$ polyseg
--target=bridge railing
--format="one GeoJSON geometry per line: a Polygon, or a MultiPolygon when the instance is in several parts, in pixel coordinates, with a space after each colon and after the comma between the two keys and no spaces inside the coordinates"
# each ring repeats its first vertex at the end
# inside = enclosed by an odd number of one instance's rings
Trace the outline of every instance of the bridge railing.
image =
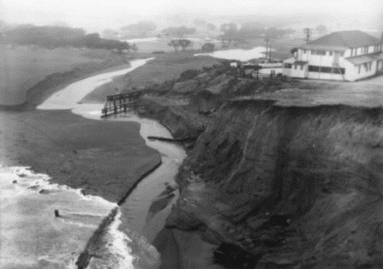
{"type": "Polygon", "coordinates": [[[103,118],[108,116],[112,114],[117,114],[120,112],[127,112],[127,110],[134,102],[138,97],[130,93],[126,93],[124,94],[119,94],[109,95],[106,97],[107,101],[105,103],[104,107],[101,112],[102,112],[101,118],[102,117],[103,118]]]}

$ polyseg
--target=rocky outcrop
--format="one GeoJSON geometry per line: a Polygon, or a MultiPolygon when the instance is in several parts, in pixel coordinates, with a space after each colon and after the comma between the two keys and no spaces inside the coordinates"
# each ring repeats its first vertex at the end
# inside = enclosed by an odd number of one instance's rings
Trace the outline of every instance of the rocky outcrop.
{"type": "Polygon", "coordinates": [[[170,131],[175,139],[196,139],[205,128],[206,121],[197,115],[193,111],[184,109],[184,106],[188,104],[183,102],[175,102],[165,101],[161,98],[157,97],[142,97],[135,103],[137,113],[141,116],[156,119],[170,131]]]}
{"type": "MultiPolygon", "coordinates": [[[[381,129],[383,121],[383,109],[342,106],[290,107],[276,106],[273,101],[247,100],[232,100],[220,109],[216,117],[201,135],[183,163],[177,179],[181,189],[180,197],[167,222],[168,227],[186,230],[197,230],[203,233],[206,240],[223,244],[220,251],[232,245],[252,255],[257,268],[381,268],[380,258],[383,250],[383,201],[382,197],[383,161],[383,133],[381,129]]],[[[248,261],[242,267],[255,265],[248,261]]],[[[181,127],[184,132],[189,129],[181,127]]]]}

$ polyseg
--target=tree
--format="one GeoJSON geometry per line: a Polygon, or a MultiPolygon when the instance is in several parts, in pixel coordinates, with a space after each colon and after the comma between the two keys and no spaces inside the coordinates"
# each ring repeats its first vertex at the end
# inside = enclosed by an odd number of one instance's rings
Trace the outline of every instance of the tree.
{"type": "Polygon", "coordinates": [[[101,39],[98,33],[93,33],[85,36],[85,46],[89,48],[98,48],[100,43],[101,39]]]}
{"type": "Polygon", "coordinates": [[[215,49],[215,45],[211,43],[206,43],[201,47],[201,51],[204,52],[213,52],[215,49]]]}
{"type": "Polygon", "coordinates": [[[131,45],[127,42],[118,42],[116,45],[117,51],[118,49],[119,54],[122,54],[122,51],[125,50],[129,51],[131,49],[131,45]]]}
{"type": "Polygon", "coordinates": [[[238,31],[238,27],[236,23],[232,22],[228,23],[226,23],[221,25],[220,27],[220,31],[224,33],[222,34],[229,34],[234,33],[238,31]]]}
{"type": "Polygon", "coordinates": [[[206,26],[209,31],[215,31],[217,28],[214,24],[210,23],[209,22],[206,26]]]}
{"type": "Polygon", "coordinates": [[[110,39],[117,39],[118,37],[118,32],[114,30],[110,29],[106,29],[104,30],[103,31],[103,38],[110,39]]]}
{"type": "Polygon", "coordinates": [[[315,28],[316,30],[319,35],[323,35],[327,33],[327,27],[325,25],[321,24],[319,25],[315,28]]]}
{"type": "Polygon", "coordinates": [[[296,48],[291,49],[290,52],[294,57],[295,53],[299,52],[298,51],[298,48],[294,47],[296,48]]]}
{"type": "Polygon", "coordinates": [[[196,18],[193,22],[193,24],[197,26],[198,27],[202,27],[206,25],[207,23],[204,19],[198,18],[196,18]]]}
{"type": "Polygon", "coordinates": [[[121,54],[123,50],[129,50],[130,46],[127,42],[123,42],[113,39],[102,39],[98,33],[94,33],[86,34],[83,29],[58,26],[44,26],[22,25],[20,26],[14,27],[4,31],[3,36],[6,42],[10,44],[29,45],[33,45],[50,49],[61,47],[84,47],[96,49],[118,50],[121,54]]]}
{"type": "Polygon", "coordinates": [[[241,35],[247,38],[260,38],[264,35],[265,29],[264,25],[256,21],[249,21],[251,22],[246,22],[242,24],[242,26],[240,30],[240,35],[241,35]]]}
{"type": "Polygon", "coordinates": [[[125,38],[136,37],[143,37],[147,36],[153,32],[154,32],[157,27],[157,26],[154,22],[148,21],[140,21],[137,23],[125,26],[121,28],[122,33],[125,38]]]}
{"type": "Polygon", "coordinates": [[[172,46],[175,50],[176,51],[178,51],[179,46],[180,48],[179,40],[176,40],[175,39],[171,40],[168,44],[168,46],[172,46]]]}
{"type": "Polygon", "coordinates": [[[6,38],[8,43],[12,43],[22,45],[35,45],[46,48],[53,49],[58,47],[73,46],[76,41],[85,37],[85,31],[82,29],[54,26],[45,26],[22,25],[4,30],[4,35],[6,38]]]}
{"type": "Polygon", "coordinates": [[[222,47],[227,47],[234,41],[238,41],[243,38],[239,35],[238,27],[236,23],[230,22],[232,23],[227,23],[223,24],[220,26],[220,30],[223,34],[219,36],[219,40],[220,39],[222,43],[222,47]]]}
{"type": "Polygon", "coordinates": [[[183,51],[187,50],[185,49],[191,46],[192,44],[192,42],[190,40],[186,39],[179,39],[178,42],[183,51]]]}
{"type": "Polygon", "coordinates": [[[163,33],[168,36],[178,37],[181,38],[185,36],[186,35],[188,35],[196,33],[196,28],[188,28],[184,26],[180,26],[182,27],[169,27],[162,30],[163,33]]]}

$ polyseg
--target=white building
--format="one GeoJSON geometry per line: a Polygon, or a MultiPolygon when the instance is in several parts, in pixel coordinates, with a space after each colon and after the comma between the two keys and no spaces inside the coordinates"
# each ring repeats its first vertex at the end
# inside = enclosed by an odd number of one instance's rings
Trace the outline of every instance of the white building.
{"type": "Polygon", "coordinates": [[[383,71],[383,64],[382,41],[371,36],[361,31],[341,31],[329,34],[302,46],[296,52],[295,57],[288,59],[283,62],[283,74],[291,77],[315,79],[338,80],[353,81],[373,76],[383,71]]]}

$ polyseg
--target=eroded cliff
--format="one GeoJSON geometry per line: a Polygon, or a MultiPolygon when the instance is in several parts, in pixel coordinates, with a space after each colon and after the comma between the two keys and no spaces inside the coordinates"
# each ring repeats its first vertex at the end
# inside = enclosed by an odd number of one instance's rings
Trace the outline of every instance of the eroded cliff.
{"type": "Polygon", "coordinates": [[[252,258],[235,261],[235,256],[229,263],[240,267],[263,268],[381,268],[383,221],[382,179],[383,175],[383,134],[382,130],[383,108],[363,108],[344,106],[285,107],[276,105],[274,101],[248,100],[236,99],[227,103],[202,133],[180,169],[177,181],[181,187],[181,195],[168,220],[167,227],[202,232],[206,240],[222,245],[216,256],[223,251],[222,242],[250,253],[252,258]]]}
{"type": "MultiPolygon", "coordinates": [[[[291,80],[282,76],[257,78],[243,77],[238,72],[224,64],[199,71],[191,70],[184,73],[178,80],[165,83],[145,91],[138,100],[136,109],[141,115],[157,119],[169,129],[176,138],[194,137],[196,141],[180,168],[177,180],[180,187],[180,196],[167,221],[167,227],[201,234],[203,239],[216,247],[214,253],[215,262],[230,268],[383,268],[383,262],[383,213],[382,187],[383,171],[383,107],[371,107],[367,102],[358,107],[353,105],[363,95],[357,94],[340,94],[339,85],[327,83],[324,92],[322,84],[291,80]]],[[[343,89],[350,84],[342,84],[343,89]]]]}

